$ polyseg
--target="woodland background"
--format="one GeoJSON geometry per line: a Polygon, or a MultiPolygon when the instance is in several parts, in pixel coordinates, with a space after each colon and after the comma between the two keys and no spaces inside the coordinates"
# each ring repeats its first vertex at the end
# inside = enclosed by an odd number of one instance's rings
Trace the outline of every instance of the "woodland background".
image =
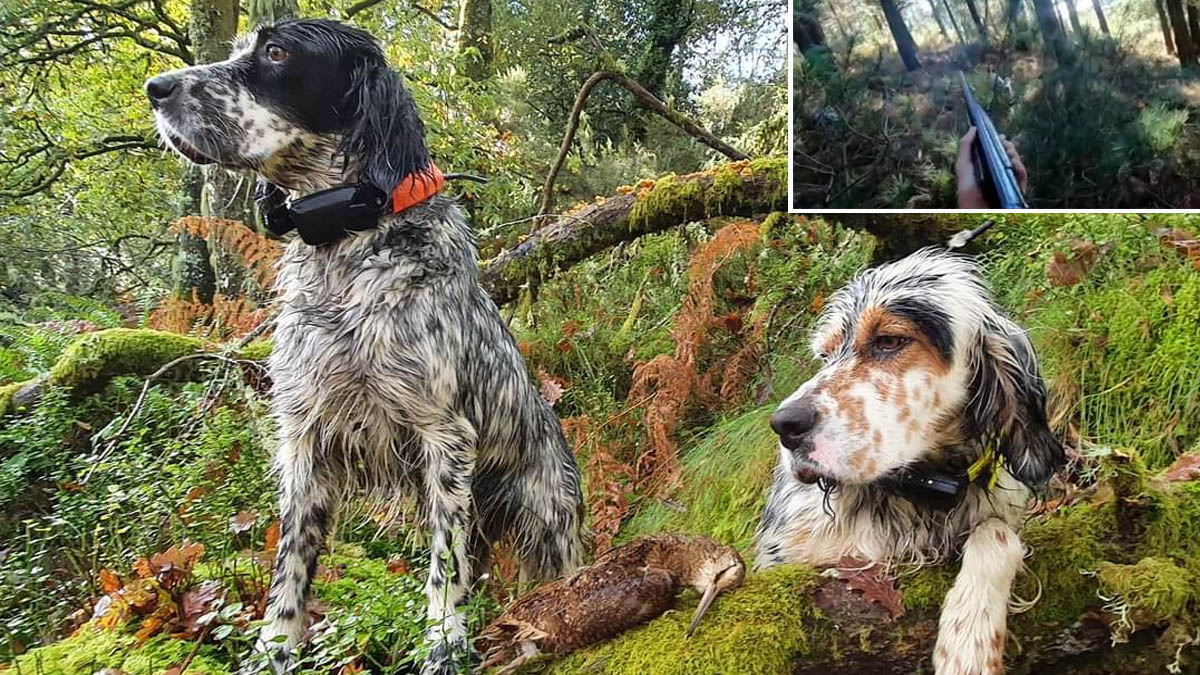
{"type": "MultiPolygon", "coordinates": [[[[786,216],[787,174],[783,6],[749,2],[661,2],[300,4],[300,14],[347,17],[383,37],[393,62],[409,78],[443,169],[485,175],[489,183],[454,182],[451,189],[469,206],[480,236],[481,278],[507,318],[542,394],[558,412],[583,470],[590,526],[599,551],[642,533],[667,530],[708,534],[748,552],[776,451],[766,417],[813,370],[806,334],[829,294],[862,268],[979,224],[980,217],[786,216]],[[581,111],[578,133],[561,151],[578,90],[604,72],[581,111]],[[652,114],[621,78],[640,81],[670,112],[652,114]],[[561,155],[565,159],[546,204],[543,185],[561,155]],[[701,145],[682,116],[713,137],[701,145]]],[[[139,87],[146,75],[218,52],[236,27],[294,6],[71,1],[4,5],[0,233],[5,252],[0,309],[0,661],[19,673],[227,673],[249,657],[276,541],[264,359],[270,350],[270,287],[280,243],[262,235],[243,177],[191,171],[155,147],[139,87]]],[[[1026,530],[1034,555],[1019,592],[1047,589],[1033,610],[1015,617],[1008,659],[1015,672],[1195,672],[1200,634],[1200,426],[1200,223],[1189,217],[1006,215],[975,250],[1003,305],[1031,330],[1052,390],[1052,422],[1071,447],[1072,463],[1026,530]]],[[[749,576],[742,590],[722,598],[693,640],[681,640],[687,605],[617,640],[540,668],[562,673],[913,672],[928,668],[929,638],[953,568],[905,571],[898,588],[859,578],[819,577],[807,567],[788,567],[749,576]]],[[[320,566],[303,673],[410,672],[422,661],[425,549],[411,512],[390,518],[370,498],[352,501],[320,566]]],[[[492,618],[513,591],[513,561],[501,544],[492,573],[469,607],[472,629],[492,618]]]]}
{"type": "Polygon", "coordinates": [[[1200,5],[1193,0],[836,0],[793,0],[795,64],[793,182],[796,208],[955,208],[954,162],[960,137],[970,128],[956,72],[962,70],[999,131],[1015,142],[1029,172],[1028,202],[1034,208],[1195,208],[1200,190],[1200,64],[1200,5]]]}

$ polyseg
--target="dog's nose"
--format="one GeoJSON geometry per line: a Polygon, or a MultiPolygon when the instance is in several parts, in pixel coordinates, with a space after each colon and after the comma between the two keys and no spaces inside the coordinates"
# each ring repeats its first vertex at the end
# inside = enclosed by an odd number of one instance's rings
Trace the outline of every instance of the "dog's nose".
{"type": "Polygon", "coordinates": [[[154,77],[148,80],[145,84],[145,91],[153,107],[157,107],[172,96],[179,86],[179,78],[171,73],[154,77]]]}
{"type": "Polygon", "coordinates": [[[770,420],[771,427],[780,438],[782,445],[790,450],[796,450],[804,439],[816,425],[818,418],[818,411],[812,404],[804,401],[798,401],[784,406],[775,411],[770,420]]]}

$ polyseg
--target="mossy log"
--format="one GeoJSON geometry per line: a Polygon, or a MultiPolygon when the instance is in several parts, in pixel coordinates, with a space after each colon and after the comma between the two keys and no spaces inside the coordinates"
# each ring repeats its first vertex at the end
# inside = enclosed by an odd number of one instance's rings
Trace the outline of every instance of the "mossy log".
{"type": "Polygon", "coordinates": [[[579,211],[565,215],[539,229],[524,241],[481,265],[479,277],[496,302],[502,304],[515,299],[524,285],[534,291],[541,279],[616,244],[693,221],[718,216],[755,216],[785,209],[787,200],[786,157],[770,157],[725,165],[715,170],[682,176],[667,176],[640,190],[611,197],[589,205],[579,211]]]}
{"type": "MultiPolygon", "coordinates": [[[[1038,599],[1028,612],[1010,615],[1006,661],[1009,673],[1137,675],[1166,672],[1168,665],[1178,664],[1186,674],[1200,672],[1200,530],[1200,480],[1176,483],[1147,478],[1135,458],[1115,453],[1101,462],[1102,485],[1028,522],[1023,536],[1031,554],[1014,590],[1018,597],[1038,599]]],[[[897,618],[838,579],[803,566],[790,566],[750,574],[743,588],[721,598],[694,636],[685,640],[684,632],[696,599],[690,592],[676,610],[617,639],[531,669],[565,675],[699,674],[714,673],[874,675],[930,673],[940,605],[957,571],[957,564],[901,572],[898,584],[905,612],[897,618]]]]}
{"type": "MultiPolygon", "coordinates": [[[[210,345],[198,338],[148,329],[115,328],[81,335],[67,348],[49,373],[37,379],[0,386],[0,415],[25,412],[35,406],[47,389],[53,387],[65,389],[78,398],[100,390],[114,377],[125,375],[148,376],[172,361],[188,355],[203,353],[210,345]]],[[[236,358],[262,362],[270,352],[270,343],[254,342],[237,351],[236,358]]],[[[175,379],[186,377],[195,369],[182,368],[170,375],[175,379]]]]}

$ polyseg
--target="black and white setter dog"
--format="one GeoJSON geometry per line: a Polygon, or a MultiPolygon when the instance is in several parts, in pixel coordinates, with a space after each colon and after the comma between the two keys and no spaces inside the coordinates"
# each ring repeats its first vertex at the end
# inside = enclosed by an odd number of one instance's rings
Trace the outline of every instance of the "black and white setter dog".
{"type": "Polygon", "coordinates": [[[430,534],[430,567],[427,585],[429,651],[423,673],[455,672],[467,667],[468,645],[461,605],[488,560],[490,543],[507,534],[516,542],[523,579],[549,579],[577,566],[583,553],[581,493],[577,466],[553,411],[532,386],[516,344],[477,278],[477,255],[472,233],[455,201],[436,193],[442,177],[427,155],[422,122],[400,75],[389,69],[380,47],[367,32],[330,21],[296,20],[263,27],[237,42],[229,60],[161,74],[145,83],[162,139],[191,162],[253,170],[282,197],[282,218],[295,217],[302,237],[326,243],[291,242],[282,258],[278,284],[280,310],[270,362],[279,445],[276,455],[281,521],[278,555],[260,646],[272,650],[276,670],[285,669],[302,633],[310,581],[340,500],[353,489],[375,490],[398,504],[405,494],[416,494],[430,534]]]}
{"type": "Polygon", "coordinates": [[[867,271],[831,297],[814,334],[811,347],[823,364],[818,372],[780,405],[770,420],[780,439],[780,458],[757,535],[757,563],[760,568],[792,561],[832,567],[845,557],[884,565],[931,564],[962,556],[961,570],[944,602],[932,664],[939,675],[1001,674],[1012,583],[1026,553],[1018,534],[1032,492],[1043,486],[1064,459],[1064,450],[1047,426],[1044,387],[1031,344],[1022,330],[1000,312],[973,262],[943,250],[925,249],[900,261],[867,271]]]}

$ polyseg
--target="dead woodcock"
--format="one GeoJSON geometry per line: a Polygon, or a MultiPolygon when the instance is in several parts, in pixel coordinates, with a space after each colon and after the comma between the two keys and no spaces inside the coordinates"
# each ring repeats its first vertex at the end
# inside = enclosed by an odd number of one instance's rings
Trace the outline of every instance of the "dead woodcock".
{"type": "Polygon", "coordinates": [[[515,600],[504,613],[478,634],[477,647],[485,656],[477,672],[506,663],[497,673],[509,673],[540,653],[561,656],[580,648],[611,638],[674,607],[678,593],[689,585],[702,595],[686,634],[689,638],[719,593],[738,587],[745,577],[745,564],[736,551],[709,538],[672,535],[644,536],[600,556],[596,561],[565,578],[543,586],[515,600]]]}

